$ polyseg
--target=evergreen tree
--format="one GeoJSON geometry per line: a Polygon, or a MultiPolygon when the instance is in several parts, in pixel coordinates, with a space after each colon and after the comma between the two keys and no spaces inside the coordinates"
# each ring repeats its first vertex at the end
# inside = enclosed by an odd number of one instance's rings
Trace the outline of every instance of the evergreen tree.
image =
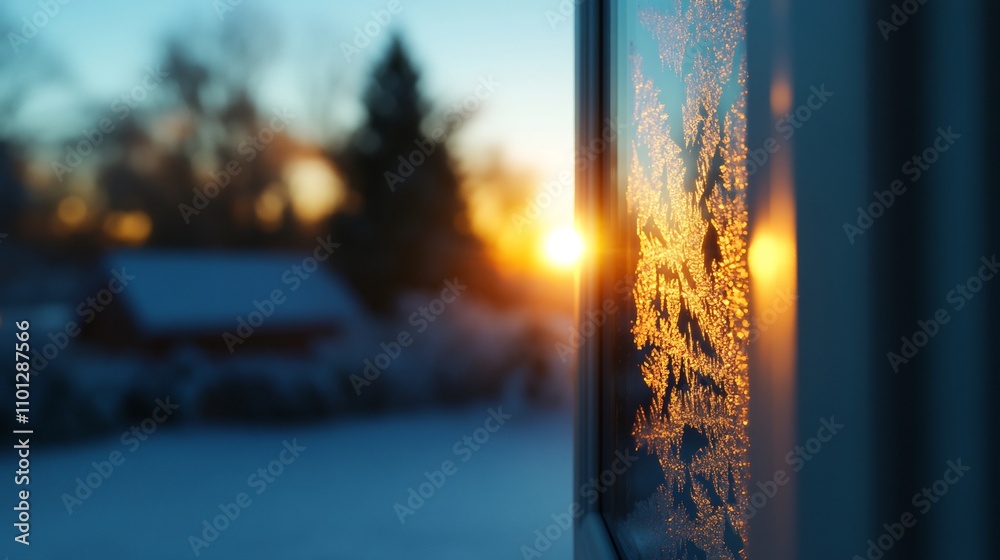
{"type": "Polygon", "coordinates": [[[331,233],[341,246],[333,260],[371,308],[378,311],[391,310],[399,293],[407,289],[438,289],[445,280],[461,276],[482,253],[481,244],[469,231],[466,207],[460,192],[460,184],[445,142],[449,133],[442,122],[425,128],[429,109],[419,91],[419,74],[397,36],[392,41],[383,59],[376,65],[364,98],[366,120],[342,150],[333,156],[344,173],[355,205],[331,218],[331,233]]]}

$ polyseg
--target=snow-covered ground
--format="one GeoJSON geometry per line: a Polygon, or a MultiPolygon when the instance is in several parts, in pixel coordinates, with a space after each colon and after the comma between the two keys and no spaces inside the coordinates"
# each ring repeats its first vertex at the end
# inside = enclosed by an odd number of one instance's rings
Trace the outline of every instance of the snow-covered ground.
{"type": "MultiPolygon", "coordinates": [[[[409,318],[430,302],[428,294],[410,294],[402,300],[400,313],[386,318],[358,312],[349,328],[338,334],[310,337],[304,348],[262,347],[237,347],[233,353],[213,351],[181,337],[163,350],[153,352],[141,345],[125,350],[67,337],[62,330],[67,318],[50,310],[49,326],[32,324],[33,340],[38,340],[32,362],[34,425],[68,440],[107,432],[131,420],[141,419],[154,399],[170,395],[184,406],[177,415],[185,422],[222,419],[259,421],[299,420],[372,411],[377,409],[422,407],[492,398],[569,406],[572,392],[572,366],[559,354],[557,343],[569,340],[570,314],[522,306],[500,307],[470,296],[450,303],[432,323],[412,325],[409,318]],[[55,347],[56,334],[65,339],[62,351],[55,347]],[[409,342],[397,343],[404,334],[409,342]]],[[[37,307],[15,308],[13,316],[46,317],[37,307]]],[[[0,387],[0,402],[13,402],[12,387],[0,387]]]]}
{"type": "MultiPolygon", "coordinates": [[[[566,512],[571,501],[572,428],[569,410],[502,409],[512,417],[493,433],[482,431],[496,404],[482,403],[455,409],[348,418],[321,423],[257,429],[164,422],[145,442],[123,444],[117,435],[61,447],[33,447],[31,457],[31,548],[13,544],[13,488],[7,482],[7,541],[2,548],[11,559],[102,558],[112,560],[174,560],[195,557],[189,536],[203,537],[204,522],[221,515],[219,504],[234,504],[242,491],[251,501],[196,557],[204,559],[317,560],[410,559],[461,560],[522,558],[521,545],[532,546],[536,534],[552,523],[552,514],[566,512]],[[440,470],[444,461],[453,461],[455,470],[401,525],[394,504],[406,505],[410,490],[426,481],[424,472],[440,470]],[[62,495],[75,493],[76,478],[98,480],[92,463],[105,461],[117,450],[125,460],[69,515],[62,495]],[[269,482],[253,473],[283,458],[289,463],[271,467],[282,472],[269,482]],[[477,451],[461,442],[464,436],[489,436],[477,451]],[[304,447],[295,458],[283,442],[304,447]]],[[[568,533],[558,538],[542,557],[555,560],[571,558],[572,538],[568,533]]],[[[5,472],[13,473],[12,452],[0,457],[5,472]]]]}

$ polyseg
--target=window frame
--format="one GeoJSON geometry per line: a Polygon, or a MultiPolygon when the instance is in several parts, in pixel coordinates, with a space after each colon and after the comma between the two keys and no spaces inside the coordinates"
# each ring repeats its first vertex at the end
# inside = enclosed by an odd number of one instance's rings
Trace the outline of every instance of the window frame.
{"type": "MultiPolygon", "coordinates": [[[[619,559],[602,511],[603,495],[594,502],[582,495],[581,486],[599,474],[602,462],[602,442],[607,440],[601,432],[604,427],[601,394],[606,378],[608,355],[605,343],[611,322],[606,322],[595,336],[584,340],[578,354],[579,364],[573,493],[575,502],[580,508],[574,527],[574,555],[579,560],[604,560],[619,559]]],[[[614,42],[612,16],[616,8],[614,0],[592,0],[578,5],[576,12],[576,146],[588,146],[591,139],[600,138],[602,123],[612,116],[614,42]]],[[[604,150],[591,159],[579,158],[576,173],[576,218],[579,229],[588,233],[592,249],[580,267],[579,288],[581,310],[599,308],[607,290],[611,252],[599,242],[612,231],[614,199],[608,187],[616,169],[617,141],[614,137],[604,150]]]]}
{"type": "MultiPolygon", "coordinates": [[[[923,363],[913,363],[905,378],[886,377],[886,353],[913,324],[913,315],[941,305],[941,287],[962,277],[965,265],[998,246],[1000,223],[993,218],[1000,194],[978,180],[954,181],[954,177],[989,176],[997,137],[981,135],[997,120],[997,109],[986,96],[969,99],[969,91],[984,91],[979,80],[997,67],[996,37],[989,32],[998,10],[995,2],[927,4],[906,27],[884,40],[876,23],[890,14],[895,0],[846,0],[834,3],[791,3],[779,14],[771,3],[749,2],[747,10],[748,104],[747,148],[758,148],[774,134],[769,89],[780,50],[790,74],[793,106],[806,102],[812,87],[828,84],[837,97],[789,142],[796,207],[799,308],[796,347],[795,433],[797,442],[815,433],[818,419],[833,416],[848,427],[835,443],[837,450],[818,456],[797,477],[793,530],[765,522],[771,507],[750,526],[750,558],[774,557],[754,548],[778,533],[795,540],[793,555],[804,558],[842,558],[858,552],[884,529],[881,524],[906,510],[913,489],[939,475],[940,464],[950,452],[976,455],[984,473],[1000,464],[997,424],[974,432],[958,432],[984,416],[998,417],[989,407],[1000,383],[986,351],[961,370],[962,384],[947,384],[955,375],[949,361],[993,339],[953,335],[940,338],[923,363]],[[856,246],[844,239],[840,224],[899,175],[899,164],[925,146],[924,136],[951,119],[965,120],[965,165],[952,164],[952,173],[930,177],[856,246]],[[916,428],[920,448],[903,438],[912,418],[942,417],[939,407],[928,407],[930,393],[949,402],[944,424],[930,431],[924,423],[916,428]],[[915,239],[910,224],[930,226],[935,236],[915,239]],[[954,221],[925,219],[945,207],[954,221]],[[955,261],[948,268],[937,265],[942,253],[955,261]],[[914,59],[914,52],[925,54],[936,48],[936,57],[914,59]],[[957,432],[968,446],[954,449],[957,432]],[[947,197],[949,189],[963,193],[965,197],[947,197]],[[904,378],[909,392],[895,389],[904,378]]],[[[600,501],[589,503],[580,486],[601,473],[603,432],[609,426],[600,401],[611,370],[607,324],[579,350],[574,497],[580,508],[575,524],[575,559],[592,560],[619,559],[600,501]]],[[[587,146],[615,116],[616,15],[621,0],[576,1],[576,146],[587,146]]],[[[617,175],[619,148],[614,138],[607,149],[576,168],[577,221],[594,246],[580,269],[580,315],[612,296],[611,287],[621,276],[620,255],[607,240],[616,238],[614,179],[617,175]]],[[[974,511],[981,520],[997,519],[999,509],[982,507],[1000,494],[995,476],[988,486],[956,493],[940,511],[956,512],[952,524],[929,526],[892,550],[909,558],[928,558],[950,543],[952,529],[974,511]]],[[[978,310],[962,316],[971,332],[996,333],[1000,315],[985,313],[1000,297],[995,290],[978,310]]],[[[751,363],[751,427],[768,433],[757,412],[767,409],[751,363]]],[[[968,551],[992,551],[987,533],[960,523],[968,535],[961,543],[968,551]]],[[[750,179],[750,197],[769,181],[766,171],[750,179]]],[[[752,470],[761,468],[761,447],[751,445],[752,470]]],[[[773,473],[752,472],[754,482],[773,473]]],[[[755,203],[750,201],[750,222],[753,230],[755,203]]]]}

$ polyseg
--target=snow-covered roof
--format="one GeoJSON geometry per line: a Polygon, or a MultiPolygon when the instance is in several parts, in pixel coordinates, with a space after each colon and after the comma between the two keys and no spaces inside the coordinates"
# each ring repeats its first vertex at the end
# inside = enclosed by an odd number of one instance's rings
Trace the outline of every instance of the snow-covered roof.
{"type": "Polygon", "coordinates": [[[114,252],[105,259],[103,274],[110,280],[116,274],[134,276],[116,298],[121,298],[138,329],[146,336],[234,331],[239,317],[249,321],[251,312],[258,312],[255,300],[266,310],[276,289],[281,292],[273,311],[256,329],[272,332],[342,326],[362,312],[353,293],[323,262],[315,270],[307,271],[315,261],[305,262],[311,253],[281,252],[215,252],[142,249],[114,252]]]}

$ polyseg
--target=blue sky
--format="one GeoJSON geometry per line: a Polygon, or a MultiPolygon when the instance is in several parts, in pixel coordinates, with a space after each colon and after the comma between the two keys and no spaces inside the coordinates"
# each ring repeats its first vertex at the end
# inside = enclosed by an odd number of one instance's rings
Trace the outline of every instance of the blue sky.
{"type": "MultiPolygon", "coordinates": [[[[558,9],[558,0],[510,0],[503,2],[470,2],[455,0],[400,0],[401,9],[387,26],[402,33],[424,73],[424,89],[429,98],[447,106],[470,95],[481,78],[490,76],[501,84],[459,138],[460,155],[470,155],[497,146],[515,162],[535,168],[544,178],[572,168],[573,92],[573,27],[571,19],[551,25],[545,11],[558,9]]],[[[137,83],[148,65],[161,59],[165,37],[182,33],[196,37],[222,24],[216,9],[223,0],[185,0],[157,1],[89,0],[69,2],[24,46],[18,56],[25,56],[32,49],[45,49],[64,62],[72,74],[75,88],[69,95],[37,97],[33,103],[38,114],[70,116],[82,98],[100,107],[137,83]]],[[[261,86],[263,105],[297,105],[307,95],[289,78],[320,70],[309,67],[323,60],[337,63],[322,70],[335,76],[342,92],[357,93],[373,60],[379,55],[390,33],[382,31],[347,64],[341,53],[341,42],[352,43],[356,27],[363,27],[372,20],[371,10],[385,10],[389,1],[339,0],[244,0],[224,18],[259,17],[274,23],[280,37],[273,71],[261,86]]],[[[22,17],[30,17],[40,9],[35,2],[5,6],[4,34],[18,29],[22,17]]],[[[345,123],[358,115],[355,97],[344,95],[336,109],[345,123]]]]}

